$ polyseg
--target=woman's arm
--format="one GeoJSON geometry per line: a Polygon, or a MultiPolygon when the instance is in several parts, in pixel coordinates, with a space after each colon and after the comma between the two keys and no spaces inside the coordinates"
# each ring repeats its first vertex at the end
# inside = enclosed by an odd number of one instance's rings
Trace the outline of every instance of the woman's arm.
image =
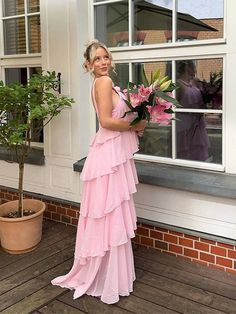
{"type": "Polygon", "coordinates": [[[102,76],[96,80],[95,85],[95,100],[98,108],[99,120],[102,127],[110,130],[117,131],[129,131],[127,130],[141,131],[146,127],[146,121],[142,120],[137,124],[131,127],[129,122],[122,119],[114,119],[112,116],[112,80],[107,76],[102,76]]]}

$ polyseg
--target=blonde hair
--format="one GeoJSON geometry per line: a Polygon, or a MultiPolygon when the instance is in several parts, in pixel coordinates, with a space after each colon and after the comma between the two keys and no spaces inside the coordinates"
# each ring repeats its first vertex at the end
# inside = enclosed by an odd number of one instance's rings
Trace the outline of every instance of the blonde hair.
{"type": "Polygon", "coordinates": [[[103,48],[107,53],[111,62],[111,67],[114,68],[114,64],[112,61],[112,57],[111,53],[108,49],[106,45],[102,43],[95,39],[94,40],[89,42],[86,46],[86,49],[83,56],[85,60],[84,61],[83,66],[86,71],[87,72],[91,72],[91,71],[88,66],[88,64],[92,64],[94,61],[96,54],[96,50],[99,48],[103,48]]]}

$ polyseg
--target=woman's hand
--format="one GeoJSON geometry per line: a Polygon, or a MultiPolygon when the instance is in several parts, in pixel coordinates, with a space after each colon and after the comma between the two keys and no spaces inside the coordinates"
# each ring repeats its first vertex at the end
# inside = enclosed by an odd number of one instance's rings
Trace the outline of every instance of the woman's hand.
{"type": "Polygon", "coordinates": [[[146,128],[146,120],[144,119],[140,121],[136,124],[134,125],[133,125],[131,129],[137,132],[139,136],[140,133],[141,135],[141,137],[143,133],[145,128],[146,128]]]}

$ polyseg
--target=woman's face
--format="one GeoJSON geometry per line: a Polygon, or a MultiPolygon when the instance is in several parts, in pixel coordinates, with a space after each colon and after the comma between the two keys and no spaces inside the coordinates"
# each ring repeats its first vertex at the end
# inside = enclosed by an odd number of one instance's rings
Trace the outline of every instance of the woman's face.
{"type": "Polygon", "coordinates": [[[91,67],[93,70],[95,77],[99,77],[108,75],[111,64],[111,60],[107,52],[104,48],[100,47],[96,50],[96,52],[93,63],[92,63],[91,67]]]}

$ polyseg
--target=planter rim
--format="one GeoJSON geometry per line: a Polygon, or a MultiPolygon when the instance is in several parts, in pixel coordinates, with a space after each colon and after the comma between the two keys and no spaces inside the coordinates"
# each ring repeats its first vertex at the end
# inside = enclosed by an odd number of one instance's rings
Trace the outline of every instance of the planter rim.
{"type": "MultiPolygon", "coordinates": [[[[19,222],[28,220],[33,219],[33,218],[38,216],[43,212],[45,211],[46,207],[46,203],[40,200],[32,199],[24,199],[23,202],[26,201],[32,201],[38,203],[42,203],[42,208],[38,211],[35,213],[31,215],[17,218],[13,218],[3,217],[0,216],[0,221],[9,222],[19,222]]],[[[16,203],[19,201],[17,200],[13,200],[15,201],[11,201],[1,204],[0,207],[6,204],[12,203],[16,203]]]]}

